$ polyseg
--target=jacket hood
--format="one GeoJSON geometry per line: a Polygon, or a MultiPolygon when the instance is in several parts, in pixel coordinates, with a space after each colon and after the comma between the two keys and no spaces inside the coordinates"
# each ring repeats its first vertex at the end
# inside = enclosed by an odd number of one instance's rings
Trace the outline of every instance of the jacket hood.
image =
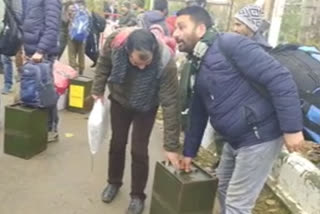
{"type": "Polygon", "coordinates": [[[265,37],[259,32],[257,32],[251,39],[256,42],[266,50],[268,50],[272,49],[272,47],[267,41],[265,37]]]}
{"type": "Polygon", "coordinates": [[[165,21],[165,17],[166,18],[161,12],[157,11],[149,11],[145,13],[145,16],[151,24],[153,23],[157,23],[163,21],[165,21]]]}

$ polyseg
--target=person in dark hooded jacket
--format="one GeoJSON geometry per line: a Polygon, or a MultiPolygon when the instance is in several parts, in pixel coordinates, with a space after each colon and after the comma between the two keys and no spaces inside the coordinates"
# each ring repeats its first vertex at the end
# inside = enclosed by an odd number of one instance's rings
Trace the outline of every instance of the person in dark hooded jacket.
{"type": "MultiPolygon", "coordinates": [[[[23,23],[22,27],[24,35],[23,40],[25,54],[27,58],[31,60],[35,63],[39,63],[45,60],[49,60],[53,63],[59,51],[58,44],[60,24],[61,14],[61,4],[60,0],[22,0],[22,4],[23,12],[22,19],[23,23]]],[[[58,132],[57,128],[58,124],[58,116],[56,104],[53,108],[49,108],[48,139],[49,142],[58,141],[58,132]]]]}
{"type": "Polygon", "coordinates": [[[154,2],[154,6],[152,11],[148,11],[138,16],[138,25],[143,28],[149,30],[151,26],[156,24],[161,26],[163,29],[166,35],[169,36],[170,34],[168,27],[166,23],[166,17],[168,14],[168,1],[166,0],[155,0],[154,2]]]}

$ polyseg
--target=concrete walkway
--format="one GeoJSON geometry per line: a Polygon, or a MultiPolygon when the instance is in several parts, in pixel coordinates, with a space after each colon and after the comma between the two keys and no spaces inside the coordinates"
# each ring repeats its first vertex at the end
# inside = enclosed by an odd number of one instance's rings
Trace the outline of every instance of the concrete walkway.
{"type": "MultiPolygon", "coordinates": [[[[3,214],[64,214],[113,213],[117,214],[125,213],[129,201],[130,183],[130,161],[129,147],[127,154],[126,168],[124,184],[118,196],[112,204],[104,204],[100,199],[100,194],[106,183],[107,159],[108,144],[104,144],[100,151],[94,158],[94,169],[91,168],[91,158],[88,147],[86,129],[87,116],[62,111],[61,115],[60,138],[60,142],[49,144],[47,150],[29,160],[25,160],[3,154],[2,150],[3,146],[3,133],[1,130],[0,179],[0,213],[3,214]],[[66,135],[74,135],[66,137],[66,135]]],[[[162,159],[162,151],[161,144],[162,134],[157,126],[152,135],[150,147],[151,166],[150,175],[153,175],[155,161],[162,159]]],[[[153,177],[150,176],[146,193],[150,196],[153,177]]],[[[150,197],[148,197],[146,211],[143,213],[148,213],[150,197]]]]}
{"type": "MultiPolygon", "coordinates": [[[[105,213],[116,214],[120,214],[125,213],[130,199],[129,195],[130,189],[130,148],[128,146],[124,184],[118,196],[112,204],[106,204],[101,201],[100,196],[102,191],[106,184],[108,143],[107,142],[101,147],[100,152],[94,157],[94,169],[91,168],[91,159],[87,139],[87,119],[88,115],[84,115],[65,111],[60,112],[60,142],[49,144],[47,150],[29,160],[25,160],[4,154],[3,151],[3,110],[5,105],[13,102],[13,94],[9,95],[1,95],[1,102],[0,115],[1,115],[0,144],[0,214],[93,214],[101,214],[105,213]]],[[[150,152],[150,175],[148,185],[146,191],[148,195],[144,214],[149,213],[151,189],[152,185],[155,162],[163,159],[162,146],[162,131],[159,125],[156,125],[152,134],[149,150],[150,152]]],[[[0,89],[3,85],[2,75],[0,75],[0,89]]]]}

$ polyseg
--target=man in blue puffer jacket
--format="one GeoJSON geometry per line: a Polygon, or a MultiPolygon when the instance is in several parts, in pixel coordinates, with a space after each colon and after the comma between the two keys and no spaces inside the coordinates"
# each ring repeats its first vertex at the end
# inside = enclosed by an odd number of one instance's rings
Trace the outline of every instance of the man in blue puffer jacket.
{"type": "MultiPolygon", "coordinates": [[[[24,35],[23,42],[26,57],[36,63],[40,63],[45,59],[49,60],[53,63],[59,51],[58,46],[59,31],[60,27],[61,13],[61,4],[60,0],[22,0],[23,8],[23,26],[22,26],[24,35]]],[[[57,123],[58,125],[58,115],[56,106],[49,109],[49,126],[48,141],[50,142],[58,140],[57,123]]]]}
{"type": "Polygon", "coordinates": [[[211,28],[213,23],[207,11],[200,7],[188,7],[178,12],[178,17],[176,23],[176,29],[173,35],[177,41],[180,51],[187,52],[192,63],[191,67],[194,81],[191,81],[192,101],[190,106],[191,116],[190,128],[186,131],[184,150],[184,158],[181,165],[182,169],[189,171],[192,159],[196,156],[199,148],[208,117],[212,125],[228,142],[224,146],[220,164],[217,173],[219,180],[219,197],[222,214],[249,214],[266,180],[274,161],[278,155],[284,142],[290,152],[299,151],[304,141],[302,133],[303,126],[299,100],[296,86],[289,71],[267,53],[255,42],[240,35],[231,33],[219,34],[211,28]],[[264,87],[268,93],[268,97],[262,94],[252,86],[251,81],[264,87]]]}
{"type": "Polygon", "coordinates": [[[32,59],[36,61],[40,61],[46,56],[56,56],[58,52],[58,40],[60,23],[61,13],[61,4],[60,0],[23,0],[23,21],[24,43],[25,52],[27,56],[31,56],[32,59]]]}

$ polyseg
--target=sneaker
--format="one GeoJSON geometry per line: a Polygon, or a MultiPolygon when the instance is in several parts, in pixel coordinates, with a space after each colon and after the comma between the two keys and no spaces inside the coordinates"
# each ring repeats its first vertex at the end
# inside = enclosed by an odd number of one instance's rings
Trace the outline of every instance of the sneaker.
{"type": "Polygon", "coordinates": [[[54,132],[50,131],[49,133],[48,131],[48,140],[49,144],[51,142],[57,142],[59,140],[59,136],[58,132],[54,132]]]}
{"type": "Polygon", "coordinates": [[[1,92],[1,93],[5,95],[8,94],[12,92],[12,88],[10,87],[11,88],[7,87],[4,87],[1,92]]]}

